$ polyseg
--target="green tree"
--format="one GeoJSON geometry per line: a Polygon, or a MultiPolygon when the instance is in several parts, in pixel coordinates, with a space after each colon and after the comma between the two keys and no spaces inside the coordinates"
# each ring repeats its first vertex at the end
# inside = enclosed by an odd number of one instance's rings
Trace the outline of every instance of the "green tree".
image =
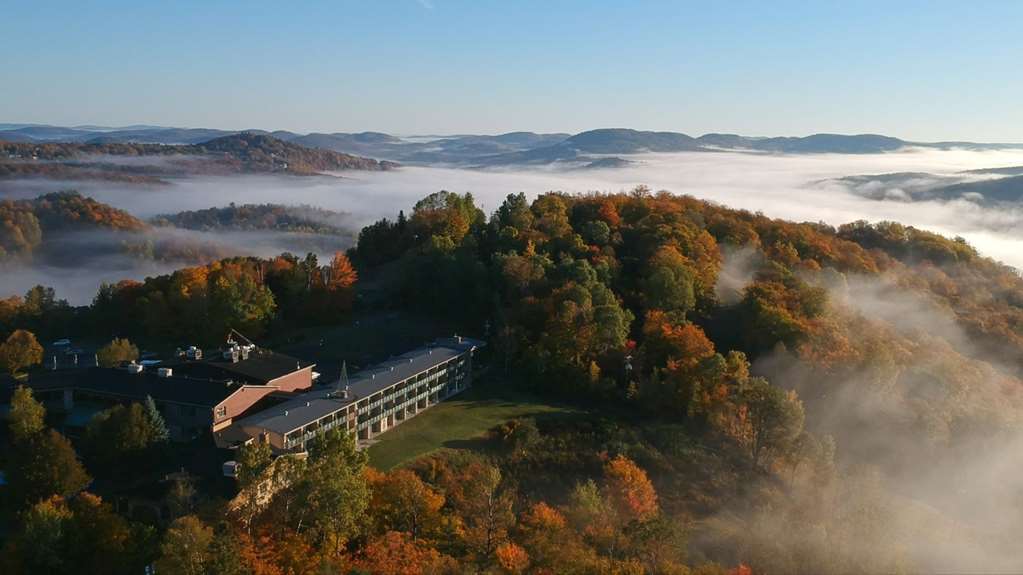
{"type": "Polygon", "coordinates": [[[146,548],[150,538],[148,529],[132,525],[98,497],[85,491],[71,498],[55,496],[37,502],[21,515],[20,529],[13,534],[5,553],[9,572],[66,574],[93,573],[126,574],[140,573],[152,559],[146,548]]]}
{"type": "Polygon", "coordinates": [[[630,554],[641,560],[648,573],[658,573],[671,572],[665,567],[683,565],[686,557],[686,534],[682,523],[673,518],[660,514],[646,521],[631,523],[626,529],[630,554]]]}
{"type": "Polygon", "coordinates": [[[634,318],[631,312],[621,307],[616,301],[612,300],[609,304],[595,306],[593,310],[593,320],[596,326],[595,335],[595,347],[598,352],[622,349],[626,343],[630,325],[634,318]]]}
{"type": "Polygon", "coordinates": [[[26,330],[19,329],[13,332],[0,347],[0,366],[13,376],[18,374],[23,369],[42,362],[43,349],[37,340],[34,334],[26,330]]]}
{"type": "Polygon", "coordinates": [[[444,237],[454,245],[460,244],[470,231],[483,225],[485,218],[484,213],[475,206],[472,194],[468,193],[461,195],[444,191],[431,194],[415,204],[410,224],[420,243],[435,237],[444,237]]]}
{"type": "Polygon", "coordinates": [[[70,573],[99,573],[124,574],[141,572],[150,559],[142,550],[147,537],[114,511],[110,505],[91,493],[83,492],[68,500],[68,506],[72,513],[71,520],[62,548],[67,554],[70,573]]]}
{"type": "Polygon", "coordinates": [[[17,444],[28,441],[44,430],[45,407],[34,399],[31,389],[24,386],[18,386],[13,394],[9,416],[9,427],[12,441],[17,444]]]}
{"type": "Polygon", "coordinates": [[[128,406],[116,405],[95,415],[86,427],[86,440],[90,453],[105,463],[115,462],[125,456],[137,456],[159,440],[160,433],[144,407],[136,402],[128,406]]]}
{"type": "Polygon", "coordinates": [[[209,286],[210,301],[209,316],[210,328],[213,333],[224,333],[233,328],[248,334],[261,334],[266,322],[272,317],[276,307],[274,295],[266,286],[259,283],[252,277],[246,273],[224,269],[210,275],[209,286]]]}
{"type": "Polygon", "coordinates": [[[497,211],[494,216],[500,228],[512,228],[516,230],[518,236],[531,229],[534,221],[533,213],[530,209],[529,203],[524,193],[521,192],[517,194],[509,194],[497,211]]]}
{"type": "Polygon", "coordinates": [[[640,282],[648,307],[685,314],[695,306],[694,274],[686,259],[673,246],[664,246],[650,260],[648,273],[640,282]]]}
{"type": "Polygon", "coordinates": [[[586,532],[589,539],[599,547],[609,551],[612,556],[618,537],[615,528],[614,510],[609,500],[605,498],[596,482],[591,479],[576,485],[570,496],[570,503],[568,508],[570,520],[580,532],[586,532]]]}
{"type": "Polygon", "coordinates": [[[30,289],[25,296],[23,308],[26,314],[33,316],[41,316],[53,311],[61,305],[61,302],[56,299],[55,290],[51,287],[45,287],[41,285],[37,285],[30,289]]]}
{"type": "Polygon", "coordinates": [[[490,561],[496,549],[507,540],[508,530],[514,521],[512,507],[514,500],[512,493],[502,483],[502,474],[499,468],[486,462],[473,461],[462,471],[461,490],[453,496],[454,505],[466,522],[463,537],[467,545],[474,553],[478,562],[483,565],[490,561]]]}
{"type": "Polygon", "coordinates": [[[137,360],[139,356],[139,349],[127,339],[123,338],[116,338],[98,350],[96,355],[99,365],[103,367],[114,367],[124,362],[131,362],[137,360]]]}
{"type": "Polygon", "coordinates": [[[69,571],[67,561],[66,553],[61,552],[71,521],[71,513],[60,497],[53,497],[38,501],[23,514],[21,531],[14,539],[14,553],[9,553],[16,569],[23,573],[61,573],[69,571]]]}
{"type": "Polygon", "coordinates": [[[749,446],[753,467],[759,466],[767,454],[774,451],[783,451],[802,431],[805,416],[802,404],[793,392],[787,392],[772,385],[765,378],[755,377],[749,379],[742,387],[740,391],[741,400],[748,410],[748,419],[750,442],[749,446]]]}
{"type": "Polygon", "coordinates": [[[156,563],[156,572],[162,575],[205,575],[208,566],[212,559],[210,551],[214,538],[214,531],[195,516],[185,516],[175,520],[169,527],[160,546],[160,557],[156,563]]]}
{"type": "Polygon", "coordinates": [[[145,406],[146,413],[152,428],[154,441],[159,442],[167,441],[169,438],[169,432],[164,417],[160,412],[151,396],[146,395],[145,406]]]}
{"type": "Polygon", "coordinates": [[[357,450],[354,437],[336,428],[314,437],[309,450],[309,462],[300,486],[304,506],[321,545],[335,553],[339,552],[346,541],[359,534],[363,529],[370,498],[370,491],[363,471],[367,463],[367,456],[365,452],[357,450]]]}
{"type": "Polygon", "coordinates": [[[244,489],[254,484],[271,464],[271,451],[268,443],[261,441],[254,441],[241,446],[237,451],[236,460],[238,464],[238,470],[237,479],[240,487],[244,489]]]}
{"type": "Polygon", "coordinates": [[[242,547],[237,534],[226,522],[222,522],[215,529],[215,534],[209,549],[209,559],[206,565],[206,575],[248,575],[252,572],[242,557],[242,547]]]}
{"type": "Polygon", "coordinates": [[[35,435],[28,441],[18,445],[12,450],[8,476],[11,489],[20,505],[31,504],[55,495],[66,496],[79,492],[87,486],[91,481],[69,441],[63,435],[51,429],[35,435]]]}

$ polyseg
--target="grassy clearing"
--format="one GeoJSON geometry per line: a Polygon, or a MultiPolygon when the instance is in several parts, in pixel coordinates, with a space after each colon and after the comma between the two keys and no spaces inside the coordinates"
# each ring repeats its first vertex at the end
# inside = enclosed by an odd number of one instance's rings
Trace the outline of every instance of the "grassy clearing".
{"type": "Polygon", "coordinates": [[[382,470],[387,470],[439,449],[461,449],[472,448],[486,431],[499,424],[515,418],[532,416],[555,417],[579,412],[574,408],[552,404],[532,395],[514,389],[510,384],[489,377],[461,395],[435,406],[380,436],[380,440],[369,448],[370,464],[382,470]]]}

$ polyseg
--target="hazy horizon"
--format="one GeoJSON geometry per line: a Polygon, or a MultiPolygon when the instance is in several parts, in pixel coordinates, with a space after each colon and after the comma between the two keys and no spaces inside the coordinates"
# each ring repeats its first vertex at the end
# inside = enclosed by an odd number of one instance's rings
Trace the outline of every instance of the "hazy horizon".
{"type": "Polygon", "coordinates": [[[778,136],[817,133],[882,133],[914,141],[1023,141],[1022,80],[1012,74],[1023,47],[1015,28],[1023,18],[1023,5],[1007,2],[985,3],[983,10],[953,2],[858,3],[854,6],[784,3],[715,6],[692,2],[480,4],[456,0],[387,2],[312,3],[286,12],[274,3],[252,2],[241,12],[232,4],[195,3],[187,10],[118,1],[100,10],[70,2],[54,2],[47,11],[32,3],[6,3],[0,27],[0,62],[11,90],[0,91],[0,108],[15,116],[11,121],[50,124],[159,125],[330,132],[377,131],[408,134],[503,133],[511,131],[576,132],[607,125],[698,134],[715,132],[778,136]]]}
{"type": "Polygon", "coordinates": [[[694,137],[715,134],[736,135],[754,139],[763,138],[788,137],[798,138],[822,134],[852,135],[878,135],[897,138],[910,143],[921,143],[964,142],[986,144],[1023,144],[1023,134],[1016,140],[984,140],[976,138],[945,138],[928,140],[908,138],[896,133],[886,133],[863,131],[840,132],[812,131],[797,133],[759,133],[729,132],[720,130],[700,131],[651,127],[638,128],[633,126],[617,125],[596,125],[576,131],[562,130],[542,130],[514,129],[502,131],[480,132],[449,132],[419,133],[406,130],[386,131],[376,129],[352,130],[348,131],[327,129],[299,130],[277,127],[252,126],[240,127],[229,127],[218,125],[184,125],[144,124],[108,125],[91,122],[82,122],[70,124],[58,124],[50,122],[23,122],[11,120],[0,122],[0,126],[47,127],[75,129],[86,131],[114,131],[145,128],[160,129],[206,129],[230,132],[261,131],[270,133],[283,131],[303,135],[312,134],[371,133],[382,133],[402,139],[413,140],[427,140],[453,138],[467,136],[497,136],[516,133],[557,134],[573,135],[589,131],[621,129],[649,132],[664,132],[679,133],[694,137]]]}

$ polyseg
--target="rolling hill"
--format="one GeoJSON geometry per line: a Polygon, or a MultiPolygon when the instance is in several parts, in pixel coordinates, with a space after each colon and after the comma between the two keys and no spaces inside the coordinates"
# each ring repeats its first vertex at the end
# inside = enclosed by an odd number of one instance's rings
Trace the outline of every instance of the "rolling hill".
{"type": "Polygon", "coordinates": [[[287,175],[313,175],[331,171],[362,170],[376,171],[394,168],[398,164],[317,148],[309,148],[264,134],[246,132],[218,137],[200,144],[172,145],[112,142],[100,143],[54,143],[0,142],[0,178],[40,177],[69,180],[86,179],[148,183],[162,183],[164,179],[192,175],[225,175],[241,173],[275,173],[287,175]]]}
{"type": "MultiPolygon", "coordinates": [[[[877,134],[850,135],[822,133],[801,137],[752,137],[735,134],[711,133],[696,137],[673,131],[646,131],[622,128],[601,128],[573,134],[557,133],[512,132],[496,135],[419,136],[406,138],[379,132],[316,132],[303,134],[282,130],[270,132],[262,130],[233,131],[203,128],[184,128],[141,126],[110,128],[91,126],[66,127],[0,123],[0,141],[24,143],[69,143],[99,145],[126,144],[140,145],[153,144],[206,147],[223,138],[263,136],[273,141],[368,158],[420,165],[448,165],[462,167],[493,167],[522,165],[567,164],[589,165],[607,155],[629,155],[642,153],[709,152],[732,151],[786,154],[867,154],[891,152],[911,148],[990,150],[1020,148],[1023,144],[956,142],[914,142],[877,134]]],[[[281,149],[281,145],[262,143],[256,145],[281,149]]]]}

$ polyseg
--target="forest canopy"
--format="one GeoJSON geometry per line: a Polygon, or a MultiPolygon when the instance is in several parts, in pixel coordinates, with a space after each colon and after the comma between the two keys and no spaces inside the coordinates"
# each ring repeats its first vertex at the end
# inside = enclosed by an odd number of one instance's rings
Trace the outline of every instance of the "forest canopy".
{"type": "MultiPolygon", "coordinates": [[[[300,555],[306,567],[378,570],[411,557],[407,572],[454,572],[466,566],[485,572],[727,573],[784,573],[891,572],[969,567],[979,562],[996,570],[1018,567],[1013,532],[1023,524],[1018,487],[999,479],[1017,472],[1023,410],[1023,281],[1017,271],[980,255],[965,242],[899,224],[855,222],[844,226],[787,222],[698,200],[639,188],[628,194],[511,194],[488,218],[471,194],[433,193],[404,213],[363,228],[356,247],[324,264],[315,257],[230,258],[144,280],[103,286],[90,307],[73,311],[43,287],[0,303],[0,336],[21,328],[52,334],[69,325],[104,338],[205,343],[233,328],[252,335],[343,320],[355,308],[359,276],[371,278],[375,304],[442,318],[488,340],[493,367],[529,393],[587,410],[584,418],[512,420],[492,430],[478,449],[443,451],[388,473],[372,470],[338,437],[325,437],[308,463],[271,465],[263,453],[243,453],[257,471],[244,476],[242,493],[283,474],[294,479],[263,508],[240,504],[227,529],[251,565],[270,563],[283,570],[300,555]],[[322,506],[343,491],[359,494],[332,513],[322,506]]],[[[175,561],[173,542],[188,536],[213,550],[209,525],[183,518],[167,529],[160,561],[175,561]]]]}

